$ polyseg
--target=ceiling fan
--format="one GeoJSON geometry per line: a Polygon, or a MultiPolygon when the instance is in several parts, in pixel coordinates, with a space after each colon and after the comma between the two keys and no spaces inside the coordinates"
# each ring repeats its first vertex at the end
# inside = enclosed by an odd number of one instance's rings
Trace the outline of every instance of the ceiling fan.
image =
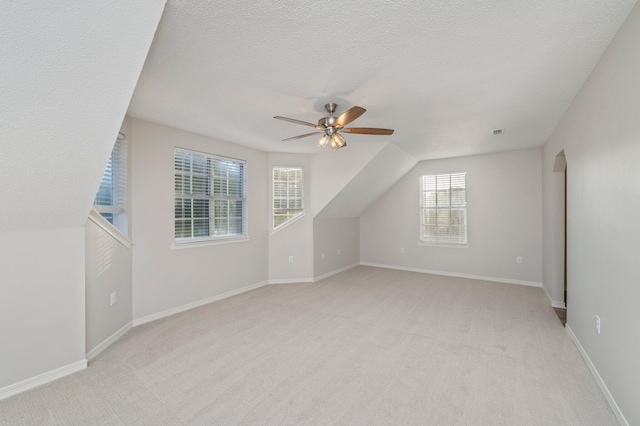
{"type": "Polygon", "coordinates": [[[324,108],[329,112],[329,117],[324,117],[319,120],[317,125],[315,124],[290,118],[279,116],[273,118],[316,128],[315,132],[309,133],[288,138],[282,141],[298,139],[316,135],[323,135],[318,142],[319,146],[323,148],[329,145],[335,150],[346,146],[346,142],[344,138],[340,133],[366,134],[375,135],[391,135],[394,131],[393,129],[344,127],[362,115],[366,110],[358,106],[352,107],[337,117],[333,116],[338,104],[332,103],[327,103],[324,108]]]}

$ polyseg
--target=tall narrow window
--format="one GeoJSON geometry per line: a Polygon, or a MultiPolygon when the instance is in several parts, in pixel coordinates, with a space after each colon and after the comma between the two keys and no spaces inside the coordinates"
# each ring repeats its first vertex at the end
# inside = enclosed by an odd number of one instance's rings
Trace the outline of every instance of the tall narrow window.
{"type": "Polygon", "coordinates": [[[128,167],[127,144],[125,135],[120,133],[117,138],[107,163],[94,203],[94,209],[126,236],[128,235],[128,219],[127,215],[128,203],[128,167]]]}
{"type": "Polygon", "coordinates": [[[466,172],[459,173],[421,176],[421,220],[420,241],[426,243],[467,244],[466,182],[466,172]]]}
{"type": "Polygon", "coordinates": [[[273,225],[275,229],[299,215],[303,212],[303,169],[300,167],[273,167],[273,225]]]}
{"type": "Polygon", "coordinates": [[[246,165],[244,161],[195,152],[176,148],[174,152],[175,219],[175,241],[185,241],[206,239],[242,237],[247,235],[246,178],[246,165]]]}

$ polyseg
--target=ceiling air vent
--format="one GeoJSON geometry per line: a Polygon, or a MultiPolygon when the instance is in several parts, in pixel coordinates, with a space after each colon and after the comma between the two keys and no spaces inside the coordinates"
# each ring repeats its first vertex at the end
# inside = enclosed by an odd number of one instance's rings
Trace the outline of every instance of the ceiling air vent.
{"type": "Polygon", "coordinates": [[[504,128],[500,129],[497,129],[493,130],[493,134],[495,135],[499,135],[504,133],[504,128]]]}

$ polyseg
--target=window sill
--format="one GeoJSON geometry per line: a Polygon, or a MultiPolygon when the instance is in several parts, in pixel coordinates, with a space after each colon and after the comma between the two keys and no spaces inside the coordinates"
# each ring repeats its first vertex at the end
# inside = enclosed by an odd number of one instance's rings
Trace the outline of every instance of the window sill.
{"type": "Polygon", "coordinates": [[[92,208],[89,213],[89,219],[93,222],[100,228],[107,233],[125,247],[130,250],[133,244],[119,229],[114,226],[109,222],[96,210],[92,208]]]}
{"type": "Polygon", "coordinates": [[[246,236],[242,236],[244,237],[225,238],[214,239],[194,241],[182,242],[176,242],[171,246],[171,250],[178,250],[196,248],[210,246],[238,243],[246,242],[250,241],[250,237],[246,236]]]}
{"type": "Polygon", "coordinates": [[[463,244],[446,243],[442,242],[431,242],[419,241],[418,244],[419,246],[436,247],[447,248],[451,248],[468,249],[469,247],[469,243],[463,244]]]}

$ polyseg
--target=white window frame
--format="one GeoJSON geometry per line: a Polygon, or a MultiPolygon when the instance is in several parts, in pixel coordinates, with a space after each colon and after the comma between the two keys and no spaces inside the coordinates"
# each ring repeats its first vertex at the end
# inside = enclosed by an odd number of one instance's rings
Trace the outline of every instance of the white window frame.
{"type": "MultiPolygon", "coordinates": [[[[174,239],[176,246],[183,245],[205,245],[248,240],[247,169],[247,162],[244,160],[227,157],[176,147],[174,151],[174,239]],[[177,225],[179,221],[185,222],[191,220],[192,235],[194,228],[194,221],[199,219],[194,214],[194,203],[191,203],[189,218],[185,217],[180,218],[176,216],[178,201],[184,204],[184,200],[200,200],[205,202],[207,214],[206,218],[199,218],[206,220],[208,235],[181,237],[177,236],[177,225]],[[185,190],[184,178],[189,178],[189,187],[193,189],[194,174],[193,161],[194,156],[206,159],[206,169],[197,171],[201,176],[204,172],[206,177],[205,183],[206,187],[205,193],[195,193],[190,189],[185,190]],[[216,233],[216,220],[226,220],[228,230],[231,223],[240,220],[241,232],[216,233]],[[191,156],[190,172],[182,172],[177,169],[176,160],[180,155],[191,156]],[[240,183],[230,177],[230,168],[223,165],[230,162],[233,167],[239,167],[240,183]],[[219,203],[228,205],[224,209],[227,213],[225,217],[215,217],[216,206],[219,203]],[[232,205],[240,204],[240,215],[231,215],[232,205]],[[230,195],[234,182],[240,194],[230,195]],[[214,188],[218,188],[227,193],[220,193],[214,188]],[[180,175],[184,180],[176,179],[180,175]],[[224,174],[216,174],[220,171],[224,174]],[[178,187],[183,188],[179,192],[178,187]]],[[[180,211],[184,212],[184,205],[180,211]]]]}
{"type": "Polygon", "coordinates": [[[452,173],[420,175],[420,220],[419,245],[458,247],[464,248],[468,247],[468,234],[467,230],[468,220],[466,198],[467,194],[466,183],[466,172],[452,172],[452,173]],[[454,196],[457,192],[450,190],[455,186],[461,196],[454,196]],[[455,238],[457,234],[462,234],[462,238],[455,238]],[[456,229],[463,232],[451,232],[456,229]]]}
{"type": "Polygon", "coordinates": [[[125,236],[128,236],[128,145],[126,136],[122,133],[119,133],[111,152],[94,202],[93,209],[99,213],[103,218],[125,236]]]}
{"type": "Polygon", "coordinates": [[[304,214],[304,168],[300,166],[274,166],[272,169],[272,218],[273,230],[277,230],[290,223],[304,214]],[[282,222],[277,224],[277,216],[287,218],[282,222]],[[282,180],[282,174],[284,171],[287,175],[286,179],[282,180]],[[287,207],[282,207],[283,201],[287,207]],[[299,177],[295,176],[299,171],[299,177]],[[299,192],[299,197],[295,194],[299,192]]]}

